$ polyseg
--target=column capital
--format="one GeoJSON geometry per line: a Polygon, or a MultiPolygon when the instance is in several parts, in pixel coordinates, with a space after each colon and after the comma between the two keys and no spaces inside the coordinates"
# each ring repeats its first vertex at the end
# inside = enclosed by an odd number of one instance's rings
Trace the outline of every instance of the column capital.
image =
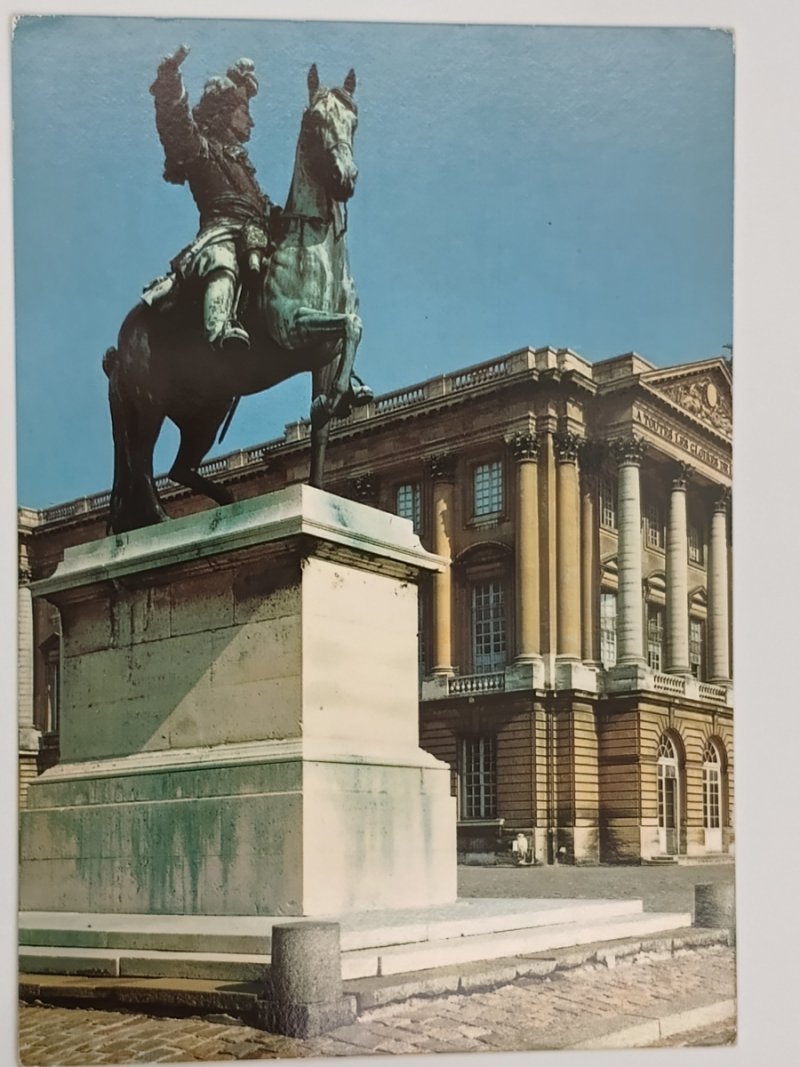
{"type": "Polygon", "coordinates": [[[688,483],[694,473],[694,469],[690,464],[683,462],[676,462],[673,467],[671,486],[672,490],[685,491],[688,483]]]}
{"type": "Polygon", "coordinates": [[[628,464],[633,465],[639,465],[646,451],[646,446],[643,440],[632,435],[630,436],[616,439],[610,445],[612,453],[618,465],[620,466],[628,464]]]}
{"type": "Polygon", "coordinates": [[[540,443],[538,436],[534,433],[530,432],[519,432],[514,435],[508,440],[508,444],[516,460],[520,462],[531,460],[536,461],[539,453],[540,443]]]}
{"type": "Polygon", "coordinates": [[[456,457],[451,453],[442,453],[429,456],[424,459],[424,466],[430,478],[435,481],[440,481],[453,482],[455,479],[456,457]]]}
{"type": "Polygon", "coordinates": [[[29,585],[32,580],[32,571],[29,564],[26,560],[18,565],[18,581],[19,585],[25,586],[29,585]]]}
{"type": "Polygon", "coordinates": [[[713,502],[713,511],[719,513],[726,513],[730,505],[731,491],[729,487],[717,487],[713,502]]]}
{"type": "Polygon", "coordinates": [[[577,462],[579,449],[583,439],[577,435],[568,431],[564,431],[555,434],[553,439],[556,457],[559,462],[577,462]]]}

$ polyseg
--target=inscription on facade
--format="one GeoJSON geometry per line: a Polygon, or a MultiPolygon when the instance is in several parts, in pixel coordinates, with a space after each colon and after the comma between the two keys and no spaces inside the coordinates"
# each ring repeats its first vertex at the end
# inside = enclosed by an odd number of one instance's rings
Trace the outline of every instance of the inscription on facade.
{"type": "Polygon", "coordinates": [[[691,456],[697,461],[701,462],[729,477],[731,472],[730,464],[726,459],[710,449],[680,429],[661,419],[644,409],[635,406],[633,413],[634,419],[650,432],[671,443],[691,456]]]}

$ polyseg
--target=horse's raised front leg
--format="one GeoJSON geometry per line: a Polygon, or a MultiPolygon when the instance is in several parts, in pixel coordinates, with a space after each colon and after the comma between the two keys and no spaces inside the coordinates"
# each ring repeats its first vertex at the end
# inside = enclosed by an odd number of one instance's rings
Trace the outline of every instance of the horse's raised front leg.
{"type": "Polygon", "coordinates": [[[341,355],[336,373],[324,391],[314,395],[311,410],[312,427],[319,427],[327,423],[336,413],[338,407],[349,391],[356,353],[362,334],[362,323],[358,315],[352,312],[342,313],[324,311],[308,307],[299,307],[295,313],[291,331],[295,345],[312,345],[329,339],[342,341],[341,355]]]}

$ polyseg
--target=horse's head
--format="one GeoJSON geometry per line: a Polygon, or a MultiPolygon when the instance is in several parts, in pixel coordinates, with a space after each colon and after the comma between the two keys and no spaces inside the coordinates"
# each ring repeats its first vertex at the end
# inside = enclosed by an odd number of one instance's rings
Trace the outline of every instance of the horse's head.
{"type": "Polygon", "coordinates": [[[353,99],[356,82],[355,72],[351,70],[345,79],[342,87],[328,88],[320,86],[316,65],[311,66],[308,76],[309,104],[304,114],[301,137],[302,150],[309,176],[325,188],[332,199],[340,202],[348,200],[353,194],[358,171],[353,158],[353,140],[357,124],[357,107],[353,99]]]}

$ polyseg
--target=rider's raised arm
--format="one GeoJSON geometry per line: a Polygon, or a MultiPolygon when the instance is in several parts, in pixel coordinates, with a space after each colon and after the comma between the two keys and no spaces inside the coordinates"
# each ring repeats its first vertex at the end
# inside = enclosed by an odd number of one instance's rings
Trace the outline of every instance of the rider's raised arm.
{"type": "Polygon", "coordinates": [[[156,126],[165,154],[164,179],[180,185],[186,181],[185,166],[193,160],[203,149],[205,138],[200,134],[189,107],[188,97],[179,68],[189,50],[182,44],[174,55],[165,57],[159,65],[155,79],[150,89],[155,101],[156,126]]]}

